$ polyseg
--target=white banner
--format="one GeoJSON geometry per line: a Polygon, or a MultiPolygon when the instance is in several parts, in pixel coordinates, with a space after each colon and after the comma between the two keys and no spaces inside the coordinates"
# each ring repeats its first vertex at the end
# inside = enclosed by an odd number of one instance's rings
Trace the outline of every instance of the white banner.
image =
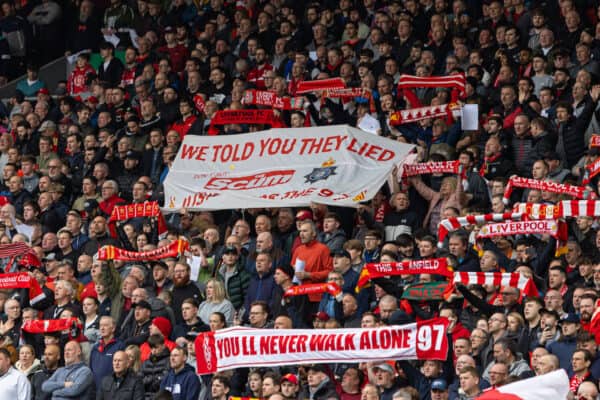
{"type": "Polygon", "coordinates": [[[354,206],[360,202],[370,200],[384,183],[395,165],[401,162],[414,146],[381,137],[344,125],[326,127],[274,129],[250,134],[217,136],[186,136],[165,182],[165,208],[173,210],[184,208],[192,210],[302,206],[309,205],[312,201],[329,205],[354,206]]]}
{"type": "Polygon", "coordinates": [[[446,334],[448,322],[444,317],[421,322],[389,327],[324,330],[294,329],[283,330],[234,327],[214,332],[204,332],[197,336],[195,343],[198,374],[210,374],[220,371],[237,368],[250,367],[352,362],[428,359],[445,360],[448,353],[448,342],[446,334]]]}

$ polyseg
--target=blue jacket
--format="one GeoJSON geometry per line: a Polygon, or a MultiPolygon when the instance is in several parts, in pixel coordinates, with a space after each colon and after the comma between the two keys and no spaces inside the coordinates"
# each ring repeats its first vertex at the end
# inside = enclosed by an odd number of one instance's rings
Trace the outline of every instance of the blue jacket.
{"type": "Polygon", "coordinates": [[[169,371],[161,383],[160,388],[171,392],[173,396],[173,400],[197,400],[199,396],[201,387],[200,381],[194,369],[190,365],[186,364],[182,370],[177,373],[175,373],[173,369],[169,369],[169,371]]]}
{"type": "Polygon", "coordinates": [[[90,367],[92,371],[95,383],[97,388],[101,388],[102,381],[105,376],[109,376],[113,373],[112,360],[114,353],[120,350],[124,350],[125,346],[123,342],[117,339],[106,346],[101,353],[100,349],[100,342],[96,343],[91,350],[90,359],[90,367]]]}
{"type": "Polygon", "coordinates": [[[73,399],[81,399],[85,400],[89,398],[89,394],[94,384],[92,372],[83,362],[82,362],[59,368],[50,378],[42,384],[42,390],[47,393],[52,393],[52,400],[73,399]],[[72,381],[74,384],[68,388],[65,388],[65,381],[72,381]]]}
{"type": "Polygon", "coordinates": [[[556,341],[549,343],[546,347],[549,352],[557,356],[559,360],[559,364],[560,368],[565,369],[570,376],[573,372],[571,362],[572,355],[576,348],[576,336],[570,337],[564,337],[556,341]]]}
{"type": "Polygon", "coordinates": [[[251,304],[255,301],[263,301],[270,303],[273,296],[275,285],[272,271],[260,277],[257,275],[251,277],[250,282],[245,297],[244,307],[245,309],[244,320],[247,319],[251,304]]]}

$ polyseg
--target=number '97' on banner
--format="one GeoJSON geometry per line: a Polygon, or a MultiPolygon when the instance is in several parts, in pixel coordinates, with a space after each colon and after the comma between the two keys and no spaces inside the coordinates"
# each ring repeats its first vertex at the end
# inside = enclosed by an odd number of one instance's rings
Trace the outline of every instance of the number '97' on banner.
{"type": "Polygon", "coordinates": [[[443,317],[426,321],[399,326],[390,326],[386,327],[326,330],[281,330],[234,327],[214,332],[204,332],[196,338],[195,347],[199,374],[209,374],[234,368],[328,363],[428,359],[445,360],[448,352],[447,330],[448,320],[443,317]]]}

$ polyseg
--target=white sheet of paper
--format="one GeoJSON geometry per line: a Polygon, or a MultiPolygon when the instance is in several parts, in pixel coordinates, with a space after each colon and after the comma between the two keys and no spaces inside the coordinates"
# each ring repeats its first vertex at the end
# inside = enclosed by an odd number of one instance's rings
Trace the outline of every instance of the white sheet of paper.
{"type": "MultiPolygon", "coordinates": [[[[305,261],[297,258],[294,266],[295,272],[304,272],[305,270],[305,261]]],[[[293,284],[294,283],[300,284],[301,282],[298,278],[294,276],[293,280],[293,284]]]]}
{"type": "Polygon", "coordinates": [[[117,47],[120,40],[115,34],[110,34],[112,35],[103,35],[105,41],[106,41],[112,44],[116,47],[117,47]]]}
{"type": "Polygon", "coordinates": [[[461,130],[477,130],[479,129],[478,125],[479,121],[479,112],[477,104],[465,104],[461,109],[461,130]]]}
{"type": "Polygon", "coordinates": [[[310,51],[309,54],[309,58],[314,61],[317,61],[318,60],[317,53],[316,51],[310,51]]]}
{"type": "Polygon", "coordinates": [[[202,261],[202,257],[200,256],[192,256],[191,259],[190,266],[191,270],[190,275],[191,280],[196,281],[197,281],[201,267],[202,261]]]}
{"type": "Polygon", "coordinates": [[[366,114],[361,120],[359,124],[358,123],[358,128],[362,130],[370,133],[377,134],[377,130],[381,128],[378,120],[370,115],[371,114],[366,114]]]}

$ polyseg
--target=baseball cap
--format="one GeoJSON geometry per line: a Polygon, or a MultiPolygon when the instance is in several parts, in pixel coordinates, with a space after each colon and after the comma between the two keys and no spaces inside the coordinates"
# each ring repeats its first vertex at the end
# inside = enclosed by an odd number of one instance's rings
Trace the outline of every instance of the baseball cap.
{"type": "Polygon", "coordinates": [[[158,266],[167,270],[168,270],[168,268],[167,264],[162,261],[158,260],[151,263],[152,268],[158,266]]]}
{"type": "Polygon", "coordinates": [[[56,125],[53,121],[49,120],[45,120],[41,125],[39,129],[42,131],[48,129],[56,129],[56,125]]]}
{"type": "Polygon", "coordinates": [[[308,220],[312,220],[313,218],[313,216],[312,211],[308,210],[300,210],[296,215],[296,219],[300,221],[308,220]]]}
{"type": "Polygon", "coordinates": [[[293,384],[297,386],[299,382],[297,376],[293,374],[289,373],[283,376],[281,380],[282,382],[284,381],[288,381],[293,384]]]}
{"type": "Polygon", "coordinates": [[[49,90],[46,88],[42,88],[40,89],[39,89],[37,93],[39,94],[43,94],[48,95],[50,94],[49,90]]]}
{"type": "Polygon", "coordinates": [[[329,320],[330,319],[329,315],[325,312],[323,311],[319,311],[321,312],[317,312],[314,316],[314,318],[325,322],[329,320]]]}
{"type": "Polygon", "coordinates": [[[284,264],[282,265],[276,267],[276,268],[288,276],[288,277],[293,278],[295,274],[293,267],[288,264],[284,264]]]}
{"type": "Polygon", "coordinates": [[[131,150],[127,152],[125,156],[125,159],[132,159],[137,160],[139,161],[141,157],[140,156],[138,152],[131,150]]]}
{"type": "Polygon", "coordinates": [[[569,313],[565,315],[564,315],[559,322],[560,323],[580,323],[580,319],[578,315],[573,313],[569,313]]]}
{"type": "Polygon", "coordinates": [[[134,304],[134,308],[142,307],[143,308],[147,309],[151,311],[152,309],[151,305],[145,300],[141,300],[134,304]]]}
{"type": "Polygon", "coordinates": [[[345,257],[349,259],[351,259],[351,257],[347,250],[341,249],[338,250],[334,251],[331,254],[332,257],[345,257]]]}
{"type": "Polygon", "coordinates": [[[223,253],[224,254],[238,254],[238,250],[234,247],[232,246],[228,246],[224,248],[223,253]]]}
{"type": "Polygon", "coordinates": [[[443,379],[436,379],[432,382],[431,386],[431,390],[435,390],[446,391],[448,388],[447,382],[443,379]]]}
{"type": "Polygon", "coordinates": [[[382,363],[373,367],[373,369],[379,369],[383,371],[389,372],[393,374],[394,372],[394,370],[391,365],[390,365],[386,363],[382,363]]]}

